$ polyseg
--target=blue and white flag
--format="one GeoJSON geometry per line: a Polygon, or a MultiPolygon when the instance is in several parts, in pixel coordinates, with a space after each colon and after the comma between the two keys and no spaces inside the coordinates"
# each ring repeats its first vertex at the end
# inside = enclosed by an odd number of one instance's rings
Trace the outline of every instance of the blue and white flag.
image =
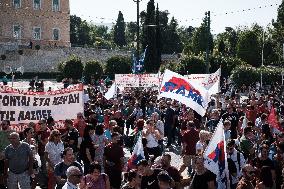
{"type": "Polygon", "coordinates": [[[218,185],[218,189],[221,189],[230,188],[229,179],[228,163],[227,162],[226,144],[224,132],[223,120],[221,119],[219,122],[217,127],[211,139],[207,148],[204,153],[204,166],[209,170],[216,175],[216,180],[218,185]]]}
{"type": "Polygon", "coordinates": [[[138,61],[136,57],[133,53],[132,61],[133,63],[133,67],[132,71],[135,75],[135,73],[139,73],[143,70],[144,66],[144,62],[147,50],[147,45],[143,53],[140,57],[138,61]]]}

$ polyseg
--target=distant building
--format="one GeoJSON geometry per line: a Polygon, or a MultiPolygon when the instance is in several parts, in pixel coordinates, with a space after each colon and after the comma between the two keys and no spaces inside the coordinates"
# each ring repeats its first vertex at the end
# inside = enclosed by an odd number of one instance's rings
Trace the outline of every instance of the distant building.
{"type": "Polygon", "coordinates": [[[0,0],[0,44],[14,44],[26,46],[32,45],[30,46],[40,45],[40,47],[70,47],[70,15],[69,0],[0,0]]]}

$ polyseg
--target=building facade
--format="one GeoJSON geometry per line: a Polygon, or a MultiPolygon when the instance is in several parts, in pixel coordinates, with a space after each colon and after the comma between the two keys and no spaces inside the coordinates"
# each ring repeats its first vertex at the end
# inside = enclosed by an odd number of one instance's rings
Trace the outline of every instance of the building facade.
{"type": "Polygon", "coordinates": [[[14,44],[26,46],[30,46],[35,47],[36,45],[40,45],[40,47],[70,47],[70,15],[69,0],[0,0],[0,44],[14,44]]]}

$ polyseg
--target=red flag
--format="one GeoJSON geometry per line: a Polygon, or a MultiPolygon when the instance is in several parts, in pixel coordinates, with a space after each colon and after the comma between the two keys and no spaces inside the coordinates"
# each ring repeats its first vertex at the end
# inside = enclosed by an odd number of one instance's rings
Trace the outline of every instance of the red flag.
{"type": "Polygon", "coordinates": [[[272,107],[270,111],[270,113],[268,117],[268,122],[276,131],[277,132],[284,132],[278,120],[277,119],[276,113],[274,107],[272,107]]]}

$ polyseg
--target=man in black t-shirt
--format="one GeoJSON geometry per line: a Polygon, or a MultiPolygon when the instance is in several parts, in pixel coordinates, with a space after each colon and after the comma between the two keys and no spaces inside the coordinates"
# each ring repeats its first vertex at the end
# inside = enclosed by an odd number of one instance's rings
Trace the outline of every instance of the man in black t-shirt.
{"type": "Polygon", "coordinates": [[[77,149],[78,143],[79,134],[78,130],[74,127],[73,122],[72,120],[68,119],[66,119],[65,122],[65,128],[67,129],[66,133],[61,137],[63,138],[65,143],[65,147],[71,147],[76,155],[77,152],[79,150],[77,149]]]}
{"type": "Polygon", "coordinates": [[[157,175],[162,171],[162,169],[152,169],[148,163],[146,159],[142,159],[144,160],[140,160],[137,164],[138,174],[140,174],[142,176],[141,185],[141,189],[158,189],[159,187],[157,175]]]}
{"type": "Polygon", "coordinates": [[[167,146],[168,148],[172,143],[172,136],[174,132],[175,119],[176,115],[176,114],[174,110],[171,106],[171,101],[168,101],[167,104],[167,108],[165,112],[165,123],[164,125],[165,133],[168,139],[167,146]]]}

